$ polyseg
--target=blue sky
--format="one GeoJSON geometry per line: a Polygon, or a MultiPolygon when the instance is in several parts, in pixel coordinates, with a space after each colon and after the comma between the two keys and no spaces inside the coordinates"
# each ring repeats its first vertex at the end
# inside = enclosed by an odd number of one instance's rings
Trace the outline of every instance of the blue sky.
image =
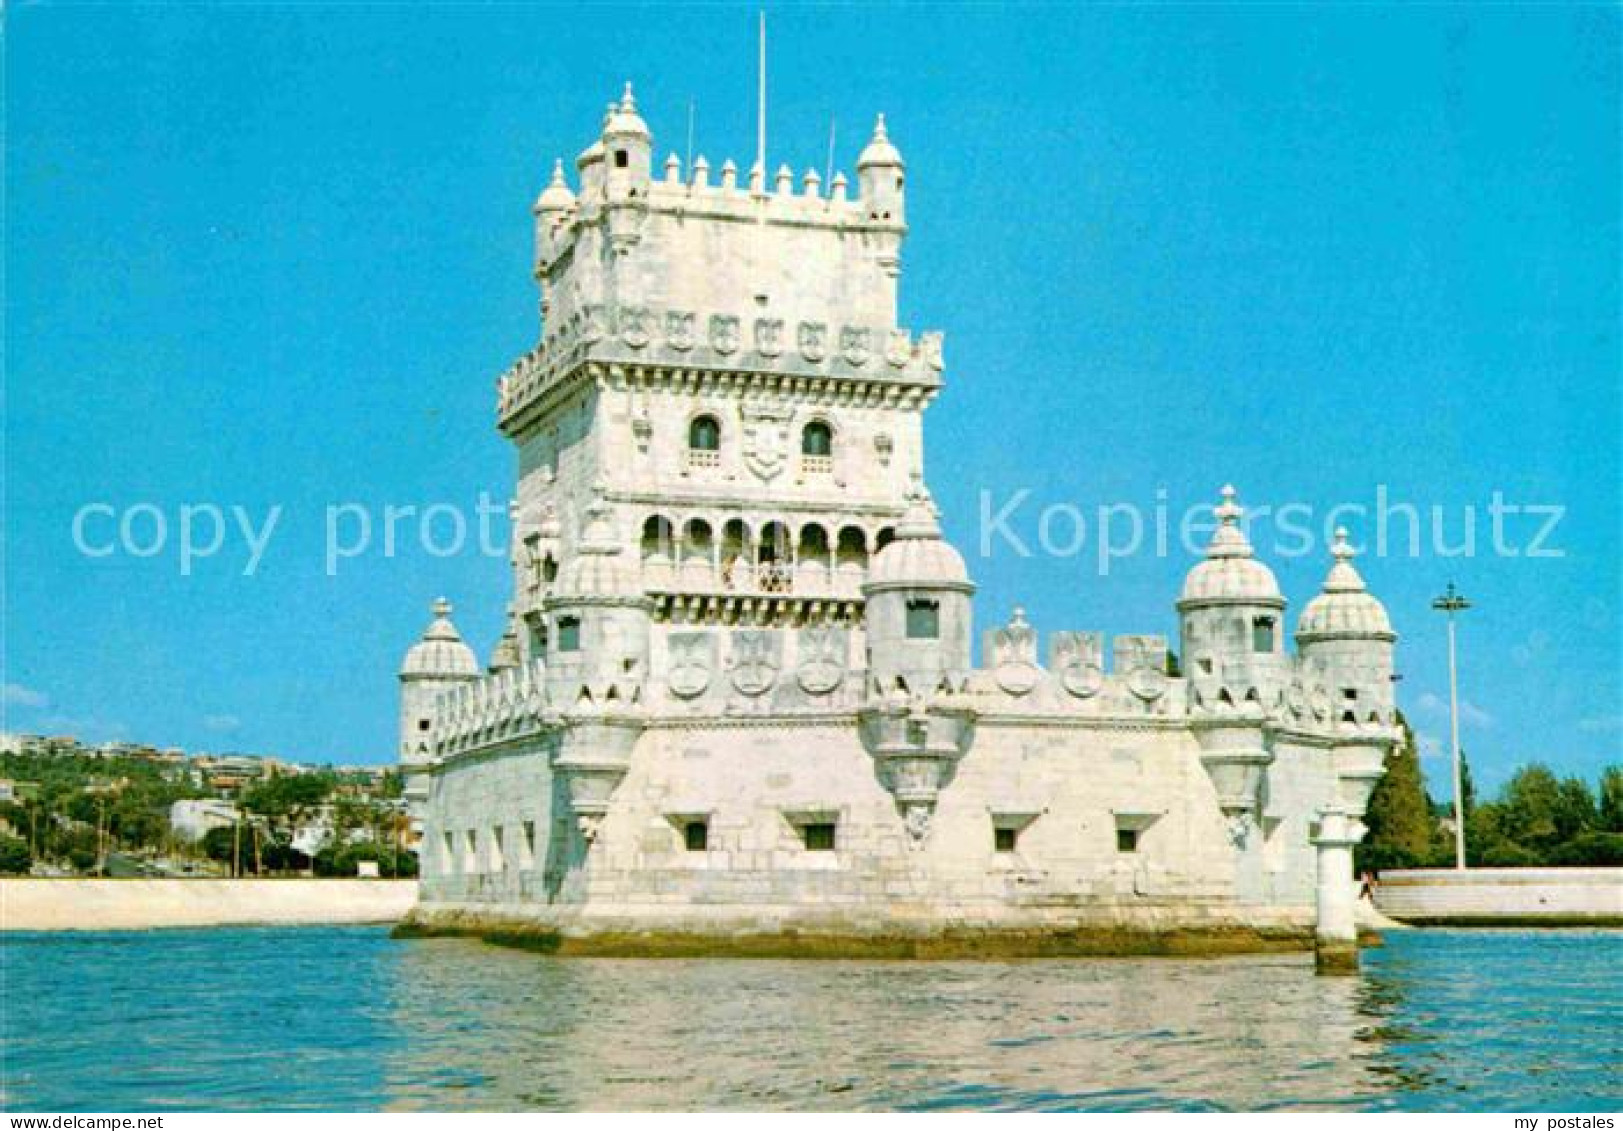
{"type": "MultiPolygon", "coordinates": [[[[878,109],[910,164],[903,320],[947,332],[948,389],[929,413],[930,478],[951,536],[969,553],[984,627],[1022,603],[1037,627],[1174,633],[1173,602],[1189,556],[1141,553],[1100,573],[1091,539],[1077,556],[977,554],[982,491],[996,507],[1029,489],[1013,525],[1032,539],[1043,507],[1207,503],[1227,479],[1252,503],[1410,502],[1428,519],[1423,550],[1360,561],[1402,634],[1400,700],[1424,736],[1446,736],[1444,634],[1428,602],[1451,577],[1477,602],[1462,633],[1466,747],[1488,788],[1531,758],[1592,777],[1623,745],[1620,648],[1620,12],[1609,6],[1185,6],[772,9],[772,162],[822,168],[831,117],[848,171],[878,109]],[[1487,508],[1496,490],[1512,503],[1564,507],[1543,558],[1489,553],[1487,508]],[[1478,553],[1443,559],[1429,545],[1432,506],[1457,545],[1467,507],[1478,510],[1478,553]]],[[[482,654],[500,632],[506,564],[474,552],[438,559],[414,538],[325,570],[326,507],[474,503],[481,491],[505,499],[514,461],[493,427],[493,378],[536,337],[528,208],[552,163],[589,142],[605,104],[631,78],[661,151],[685,149],[688,104],[697,104],[697,152],[746,161],[753,146],[753,8],[32,7],[6,14],[6,727],[343,761],[387,761],[395,743],[395,665],[442,591],[482,654]],[[171,541],[155,556],[84,557],[73,546],[73,516],[87,504],[159,507],[171,541]],[[186,505],[240,506],[256,527],[283,508],[253,577],[240,532],[182,576],[175,530],[186,505]]],[[[1297,611],[1322,581],[1325,558],[1277,556],[1257,537],[1297,611]]],[[[1545,520],[1518,515],[1505,531],[1524,550],[1545,520]]],[[[115,529],[104,513],[86,529],[102,541],[115,529]]]]}

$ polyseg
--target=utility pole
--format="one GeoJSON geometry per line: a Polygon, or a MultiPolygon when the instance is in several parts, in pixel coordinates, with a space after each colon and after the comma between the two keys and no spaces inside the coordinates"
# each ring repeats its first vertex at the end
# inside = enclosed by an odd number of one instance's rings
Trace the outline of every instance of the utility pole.
{"type": "Polygon", "coordinates": [[[1444,594],[1432,602],[1433,609],[1444,612],[1447,618],[1453,788],[1454,800],[1456,869],[1466,869],[1465,838],[1465,815],[1463,805],[1462,764],[1459,731],[1459,709],[1457,671],[1455,618],[1457,614],[1471,608],[1470,602],[1457,592],[1454,583],[1450,581],[1444,594]]]}

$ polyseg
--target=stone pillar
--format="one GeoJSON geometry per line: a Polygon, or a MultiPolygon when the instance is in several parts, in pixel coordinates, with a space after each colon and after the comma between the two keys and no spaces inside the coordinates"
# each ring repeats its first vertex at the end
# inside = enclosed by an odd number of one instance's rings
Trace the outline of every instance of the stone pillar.
{"type": "Polygon", "coordinates": [[[1318,832],[1313,842],[1317,850],[1317,873],[1315,947],[1316,973],[1331,975],[1356,974],[1359,965],[1354,907],[1355,898],[1352,867],[1352,849],[1357,840],[1352,817],[1337,803],[1322,811],[1318,832]]]}

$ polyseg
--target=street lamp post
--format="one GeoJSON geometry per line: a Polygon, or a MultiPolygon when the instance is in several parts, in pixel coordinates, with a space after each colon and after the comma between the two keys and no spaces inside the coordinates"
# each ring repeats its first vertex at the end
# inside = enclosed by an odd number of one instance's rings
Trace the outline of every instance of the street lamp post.
{"type": "Polygon", "coordinates": [[[1459,731],[1459,713],[1456,650],[1455,615],[1470,608],[1470,602],[1457,592],[1454,583],[1449,581],[1445,594],[1432,602],[1433,609],[1444,612],[1447,618],[1451,727],[1453,793],[1454,799],[1456,869],[1466,869],[1465,840],[1465,817],[1463,806],[1462,764],[1459,731]]]}

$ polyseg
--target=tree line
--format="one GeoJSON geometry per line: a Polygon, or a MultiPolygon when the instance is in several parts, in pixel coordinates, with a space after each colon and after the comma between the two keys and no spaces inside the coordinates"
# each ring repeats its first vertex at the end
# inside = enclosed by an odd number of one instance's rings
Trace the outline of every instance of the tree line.
{"type": "MultiPolygon", "coordinates": [[[[1492,800],[1479,800],[1462,752],[1462,788],[1468,866],[1623,866],[1623,764],[1605,767],[1594,790],[1581,776],[1560,777],[1543,763],[1531,763],[1518,770],[1492,800]]],[[[1388,755],[1384,774],[1371,796],[1365,819],[1369,832],[1354,854],[1359,871],[1454,865],[1453,803],[1435,801],[1427,791],[1414,735],[1406,720],[1400,718],[1403,740],[1388,755]]]]}
{"type": "Polygon", "coordinates": [[[406,822],[396,803],[402,784],[397,773],[386,774],[381,790],[363,794],[336,771],[273,775],[244,788],[235,802],[243,818],[235,825],[211,830],[196,844],[175,837],[169,818],[173,802],[217,796],[194,782],[188,770],[131,757],[22,753],[0,754],[0,773],[27,791],[0,806],[0,820],[9,831],[0,831],[0,874],[27,874],[37,861],[83,874],[105,874],[110,858],[121,855],[140,860],[207,859],[234,875],[267,875],[314,872],[319,875],[356,875],[360,862],[373,860],[384,877],[416,875],[416,854],[404,846],[406,822]],[[332,834],[312,857],[292,847],[297,829],[324,809],[332,834]]]}

